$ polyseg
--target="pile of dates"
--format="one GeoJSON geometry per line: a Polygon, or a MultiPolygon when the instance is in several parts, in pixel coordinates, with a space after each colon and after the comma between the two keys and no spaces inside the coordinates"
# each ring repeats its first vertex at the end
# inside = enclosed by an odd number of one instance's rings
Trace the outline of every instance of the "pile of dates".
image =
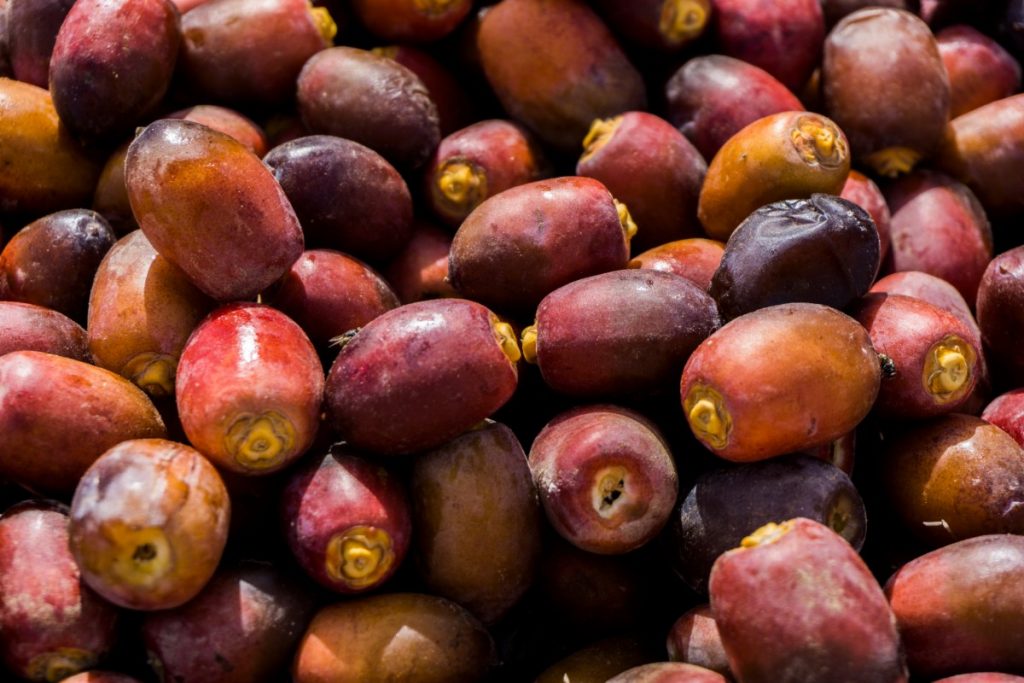
{"type": "Polygon", "coordinates": [[[87,683],[1024,683],[1024,0],[202,0],[0,0],[0,680],[87,683]]]}

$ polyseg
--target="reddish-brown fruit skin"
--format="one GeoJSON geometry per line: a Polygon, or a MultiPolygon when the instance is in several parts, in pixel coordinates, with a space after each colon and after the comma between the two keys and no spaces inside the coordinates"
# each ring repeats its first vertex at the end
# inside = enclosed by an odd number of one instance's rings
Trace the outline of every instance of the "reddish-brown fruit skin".
{"type": "Polygon", "coordinates": [[[905,564],[887,582],[885,590],[895,615],[910,668],[914,675],[927,679],[964,672],[998,669],[1012,671],[1024,670],[1024,584],[1020,580],[1024,557],[1024,537],[1016,535],[988,535],[969,539],[935,550],[905,564]]]}
{"type": "Polygon", "coordinates": [[[418,571],[430,591],[464,606],[485,624],[494,624],[512,608],[532,585],[541,553],[541,508],[524,451],[514,433],[502,424],[491,422],[456,438],[437,449],[418,456],[414,463],[410,486],[414,520],[418,571]]]}
{"type": "Polygon", "coordinates": [[[588,682],[606,681],[611,677],[631,668],[657,660],[657,655],[649,651],[647,647],[636,638],[625,636],[616,636],[601,640],[574,652],[544,670],[537,678],[535,683],[563,683],[567,680],[588,682]]]}
{"type": "Polygon", "coordinates": [[[876,293],[867,295],[853,305],[851,313],[867,330],[875,351],[892,359],[896,375],[884,378],[873,409],[876,415],[887,419],[900,418],[918,419],[954,412],[967,401],[978,380],[982,350],[974,331],[956,316],[924,300],[897,294],[876,293]],[[925,385],[923,376],[932,358],[934,347],[952,334],[969,346],[973,358],[965,355],[967,377],[964,381],[964,388],[948,396],[932,393],[925,385]]]}
{"type": "Polygon", "coordinates": [[[170,0],[77,0],[60,27],[50,60],[49,85],[55,107],[63,122],[77,136],[90,140],[123,137],[159,104],[167,90],[176,64],[181,38],[181,19],[177,9],[170,0]]]}
{"type": "Polygon", "coordinates": [[[238,112],[231,109],[215,105],[196,105],[168,114],[165,118],[181,119],[196,122],[226,134],[240,142],[256,155],[261,157],[265,155],[268,150],[266,136],[262,129],[252,120],[238,112]]]}
{"type": "Polygon", "coordinates": [[[725,445],[716,449],[705,439],[697,437],[717,455],[732,461],[755,461],[829,442],[851,431],[868,414],[878,393],[881,376],[878,358],[865,329],[851,317],[823,305],[797,303],[770,307],[739,317],[717,330],[693,352],[683,372],[680,391],[684,399],[695,384],[704,384],[719,393],[734,425],[725,445]]]}
{"type": "Polygon", "coordinates": [[[375,318],[399,305],[398,298],[386,281],[375,271],[363,262],[339,252],[330,250],[309,250],[304,253],[265,299],[267,303],[282,311],[300,325],[317,348],[326,349],[332,339],[346,332],[365,325],[375,318]]]}
{"type": "Polygon", "coordinates": [[[86,583],[108,601],[120,606],[137,610],[162,610],[179,606],[194,598],[214,574],[227,540],[231,504],[222,480],[212,465],[198,452],[186,445],[161,439],[136,439],[124,441],[104,453],[82,477],[71,503],[69,545],[86,583]],[[124,563],[119,566],[117,558],[127,555],[133,559],[143,548],[131,535],[139,531],[154,530],[161,535],[167,547],[157,549],[157,557],[167,562],[167,571],[141,582],[123,579],[124,563]]]}
{"type": "Polygon", "coordinates": [[[193,332],[181,353],[176,379],[176,401],[181,423],[191,443],[218,466],[241,473],[264,474],[281,469],[303,454],[313,442],[319,423],[324,383],[324,373],[315,349],[300,327],[284,314],[269,306],[254,304],[231,304],[217,309],[193,332]],[[244,421],[250,420],[251,435],[267,417],[272,415],[279,442],[269,448],[281,449],[269,459],[264,459],[256,443],[234,434],[244,421]],[[255,458],[247,457],[250,446],[255,458]]]}
{"type": "Polygon", "coordinates": [[[981,331],[989,361],[1001,372],[1006,371],[1010,373],[1010,379],[1016,381],[1024,377],[1024,346],[1019,342],[1024,336],[1024,246],[1011,249],[996,256],[988,265],[979,286],[976,311],[978,325],[981,331]]]}
{"type": "Polygon", "coordinates": [[[911,5],[917,4],[906,0],[821,0],[827,26],[832,27],[845,16],[863,8],[872,6],[889,7],[910,11],[917,9],[911,5]]]}
{"type": "Polygon", "coordinates": [[[448,261],[452,239],[449,233],[430,224],[421,221],[414,224],[413,236],[402,251],[385,267],[383,274],[402,304],[406,304],[427,299],[459,296],[448,280],[448,261]]]}
{"type": "Polygon", "coordinates": [[[678,494],[678,477],[671,452],[655,426],[636,412],[608,405],[597,405],[572,409],[556,417],[545,426],[534,441],[529,454],[529,465],[548,520],[561,536],[583,550],[601,554],[620,554],[639,548],[656,535],[668,520],[678,494]]]}
{"type": "Polygon", "coordinates": [[[375,51],[397,62],[417,75],[428,90],[430,97],[437,107],[441,135],[445,136],[478,120],[477,105],[455,75],[426,50],[405,45],[393,45],[382,48],[374,48],[375,51]]]}
{"type": "MultiPolygon", "coordinates": [[[[65,510],[39,502],[30,502],[8,509],[0,520],[0,654],[6,666],[16,675],[32,680],[48,680],[46,666],[39,660],[48,654],[56,655],[62,650],[81,650],[80,668],[95,665],[115,645],[118,611],[81,583],[79,570],[68,548],[68,518],[65,510]]],[[[63,669],[64,677],[75,672],[63,669]]]]}
{"type": "Polygon", "coordinates": [[[665,87],[669,120],[688,138],[707,160],[712,159],[726,141],[746,126],[761,118],[772,114],[803,109],[801,102],[792,92],[770,74],[762,69],[739,59],[723,55],[701,55],[688,60],[668,81],[665,87]]]}
{"type": "Polygon", "coordinates": [[[286,670],[292,654],[315,609],[315,602],[306,588],[284,577],[269,564],[247,563],[237,568],[219,572],[196,598],[174,610],[148,613],[142,624],[142,637],[152,666],[157,670],[161,680],[176,681],[216,681],[220,683],[267,683],[286,670]]]}
{"type": "Polygon", "coordinates": [[[718,311],[713,299],[696,285],[677,275],[642,269],[628,269],[609,272],[574,281],[552,292],[541,301],[536,314],[536,362],[547,385],[557,391],[578,396],[620,396],[663,392],[672,389],[692,351],[719,326],[718,311]]]}
{"type": "Polygon", "coordinates": [[[325,391],[329,421],[338,433],[353,446],[383,454],[404,454],[439,446],[489,416],[509,399],[517,386],[517,369],[501,349],[492,329],[494,314],[480,304],[462,299],[438,299],[405,305],[384,314],[370,322],[343,347],[330,370],[325,391]]]}
{"type": "Polygon", "coordinates": [[[8,78],[12,76],[12,70],[9,58],[9,53],[8,10],[9,0],[0,0],[0,77],[8,78]]]}
{"type": "Polygon", "coordinates": [[[934,683],[1024,683],[1024,677],[1001,673],[969,673],[967,674],[962,674],[934,681],[934,683]]]}
{"type": "Polygon", "coordinates": [[[133,384],[112,372],[72,359],[34,351],[16,351],[0,357],[0,432],[5,436],[0,441],[0,474],[31,489],[42,492],[65,495],[73,491],[83,473],[104,451],[127,439],[165,436],[165,427],[159,413],[145,394],[133,384]]]}
{"type": "Polygon", "coordinates": [[[296,79],[306,61],[316,53],[328,47],[330,42],[321,32],[311,12],[311,4],[306,0],[219,0],[203,2],[182,16],[182,65],[191,85],[206,95],[218,101],[242,104],[281,105],[294,95],[296,79]]]}
{"type": "Polygon", "coordinates": [[[371,148],[397,167],[408,169],[421,167],[435,151],[441,137],[438,111],[424,83],[410,70],[395,61],[368,51],[350,47],[340,46],[323,50],[309,59],[298,76],[297,89],[298,108],[303,121],[311,132],[347,138],[371,148]]]}
{"type": "Polygon", "coordinates": [[[885,263],[891,242],[891,213],[885,197],[875,182],[860,172],[851,169],[846,181],[839,195],[863,208],[871,217],[878,231],[880,243],[880,261],[885,263]]]}
{"type": "Polygon", "coordinates": [[[419,0],[353,0],[351,3],[352,11],[371,33],[387,41],[419,43],[431,42],[439,39],[450,33],[469,13],[473,5],[472,0],[452,0],[448,2],[436,3],[437,7],[433,8],[419,0]]]}
{"type": "Polygon", "coordinates": [[[724,242],[702,238],[689,238],[670,242],[654,247],[633,257],[628,264],[628,268],[639,268],[672,273],[688,279],[702,290],[707,291],[714,273],[719,267],[724,251],[724,242]]]}
{"type": "Polygon", "coordinates": [[[152,396],[166,396],[172,393],[176,366],[188,337],[214,306],[214,302],[196,288],[181,270],[157,254],[141,231],[137,230],[116,242],[98,269],[91,289],[87,330],[90,350],[97,365],[117,373],[135,382],[152,396]],[[158,378],[147,377],[144,363],[139,360],[140,354],[158,354],[167,364],[167,374],[158,378]]]}
{"type": "MultiPolygon", "coordinates": [[[[698,217],[707,234],[714,239],[726,240],[743,220],[761,206],[786,199],[808,198],[815,193],[838,194],[842,189],[850,169],[850,153],[844,134],[833,122],[817,114],[800,111],[789,111],[764,117],[747,126],[726,141],[710,162],[699,196],[698,217]],[[822,160],[817,152],[812,152],[813,159],[805,158],[806,151],[797,146],[794,135],[805,127],[830,130],[833,140],[830,154],[822,160]]],[[[813,147],[818,143],[806,141],[813,147]]]]}
{"type": "Polygon", "coordinates": [[[8,0],[6,10],[0,7],[0,14],[6,11],[6,35],[8,55],[12,74],[18,80],[44,88],[48,88],[50,59],[58,31],[75,0],[8,0]]]}
{"type": "Polygon", "coordinates": [[[976,536],[997,533],[1024,533],[1024,452],[1014,439],[1000,428],[974,416],[951,414],[913,427],[886,446],[881,482],[890,504],[904,527],[932,547],[976,536]]]}
{"type": "Polygon", "coordinates": [[[89,350],[86,331],[80,325],[61,313],[37,305],[6,301],[0,301],[0,356],[15,351],[37,351],[61,356],[88,363],[93,361],[89,350]]]}
{"type": "Polygon", "coordinates": [[[455,682],[474,683],[483,679],[496,660],[494,643],[482,624],[461,606],[439,597],[407,592],[361,598],[322,608],[314,618],[297,650],[292,671],[295,683],[384,683],[400,680],[410,683],[440,683],[455,682]]]}
{"type": "Polygon", "coordinates": [[[911,12],[889,8],[866,8],[848,15],[832,29],[824,43],[823,70],[825,112],[837,122],[849,139],[854,157],[862,161],[871,154],[892,147],[905,147],[923,156],[930,155],[941,139],[948,119],[950,94],[949,82],[933,35],[927,24],[911,12]]]}
{"type": "Polygon", "coordinates": [[[476,37],[476,43],[484,73],[505,110],[539,135],[544,142],[562,150],[577,149],[594,119],[610,117],[626,111],[646,109],[646,92],[641,76],[628,60],[609,30],[595,13],[581,0],[511,0],[492,7],[483,15],[476,37]],[[573,40],[564,39],[566,27],[571,27],[573,40]]]}
{"type": "Polygon", "coordinates": [[[984,209],[972,191],[964,184],[943,174],[929,171],[916,171],[886,187],[886,198],[891,211],[891,262],[893,271],[917,270],[932,274],[953,284],[967,301],[975,301],[979,282],[993,254],[992,231],[984,209]]]}
{"type": "Polygon", "coordinates": [[[666,640],[666,647],[670,660],[697,665],[731,678],[728,661],[714,617],[709,604],[703,604],[688,610],[673,623],[666,640]]]}
{"type": "Polygon", "coordinates": [[[641,50],[653,48],[666,53],[677,53],[704,35],[711,23],[712,0],[696,0],[674,11],[690,13],[690,17],[682,17],[677,14],[671,18],[674,25],[665,25],[667,7],[673,4],[664,0],[635,0],[625,3],[614,0],[598,0],[594,3],[608,26],[633,46],[641,50]],[[685,23],[685,29],[679,25],[685,23]]]}
{"type": "Polygon", "coordinates": [[[251,299],[285,273],[303,251],[302,229],[287,198],[268,167],[241,143],[231,137],[191,121],[164,119],[150,124],[130,144],[126,160],[126,182],[132,210],[143,232],[159,254],[183,270],[202,291],[218,301],[251,299]]]}
{"type": "Polygon", "coordinates": [[[120,145],[110,154],[102,168],[93,193],[92,208],[106,219],[119,238],[139,228],[132,211],[125,182],[125,160],[130,140],[120,145]]]}
{"type": "Polygon", "coordinates": [[[979,107],[950,121],[937,156],[937,164],[944,171],[964,182],[975,192],[989,214],[1012,214],[1024,208],[1024,198],[1017,181],[1024,158],[1024,93],[1001,99],[979,107]]]}
{"type": "Polygon", "coordinates": [[[359,258],[376,262],[393,256],[410,240],[413,223],[413,202],[405,181],[395,168],[378,153],[360,143],[334,136],[315,135],[301,137],[273,148],[263,159],[285,192],[301,223],[307,245],[335,249],[359,258]]]}
{"type": "Polygon", "coordinates": [[[0,184],[0,212],[43,214],[67,208],[86,206],[92,194],[100,171],[99,167],[82,149],[60,121],[48,90],[10,79],[0,78],[0,184]]]}
{"type": "Polygon", "coordinates": [[[382,466],[343,446],[335,446],[322,458],[312,458],[288,480],[282,495],[282,513],[288,545],[305,572],[323,586],[340,593],[353,594],[376,588],[393,575],[406,555],[412,533],[412,522],[407,492],[401,480],[382,466]],[[370,582],[354,584],[342,576],[332,578],[327,569],[329,548],[333,537],[355,527],[368,527],[386,532],[390,543],[390,555],[386,552],[381,562],[391,562],[370,582]]]}
{"type": "Polygon", "coordinates": [[[62,683],[141,683],[138,679],[123,674],[103,671],[86,671],[62,680],[62,683]]]}
{"type": "Polygon", "coordinates": [[[672,662],[657,662],[643,665],[629,669],[609,679],[606,683],[727,683],[727,679],[718,673],[699,666],[684,663],[672,662]]]}
{"type": "Polygon", "coordinates": [[[1024,448],[1024,388],[1009,391],[994,398],[983,410],[980,417],[984,420],[999,427],[1013,438],[1020,445],[1024,448]]]}
{"type": "Polygon", "coordinates": [[[449,281],[462,295],[501,311],[532,312],[546,295],[559,287],[586,276],[624,268],[628,260],[629,245],[612,196],[600,181],[579,177],[561,177],[518,186],[487,199],[465,219],[453,239],[449,261],[449,281]]]}
{"type": "Polygon", "coordinates": [[[1021,88],[1021,66],[1013,56],[997,42],[971,26],[962,24],[947,27],[936,34],[937,45],[949,78],[951,90],[950,118],[954,118],[986,104],[1013,95],[1021,88]]]}
{"type": "Polygon", "coordinates": [[[85,321],[89,289],[101,260],[117,239],[108,223],[98,213],[85,209],[70,209],[47,215],[32,222],[13,235],[0,254],[0,279],[6,280],[5,297],[10,300],[36,304],[55,310],[81,322],[85,321]]]}
{"type": "Polygon", "coordinates": [[[823,683],[839,681],[871,681],[897,683],[908,681],[894,616],[878,583],[857,553],[843,538],[820,523],[799,517],[784,525],[781,535],[748,547],[728,551],[716,561],[710,577],[711,605],[733,673],[745,683],[823,683]]]}
{"type": "Polygon", "coordinates": [[[816,0],[713,0],[713,21],[718,44],[724,53],[764,69],[791,90],[796,91],[802,87],[818,64],[825,35],[824,18],[820,2],[816,0]]]}
{"type": "Polygon", "coordinates": [[[706,162],[696,148],[676,129],[664,119],[645,112],[631,111],[622,115],[612,133],[583,153],[576,166],[576,175],[595,178],[603,183],[616,199],[626,204],[634,221],[641,226],[632,245],[633,251],[639,251],[682,238],[702,236],[703,230],[697,218],[697,202],[707,168],[706,162]]]}
{"type": "Polygon", "coordinates": [[[510,188],[540,179],[545,173],[545,162],[532,136],[519,125],[502,119],[489,119],[474,123],[451,134],[442,139],[428,166],[426,175],[427,197],[434,214],[449,225],[456,227],[484,200],[510,188]],[[472,202],[456,203],[440,192],[438,183],[448,163],[465,163],[484,176],[485,191],[479,192],[472,202]]]}

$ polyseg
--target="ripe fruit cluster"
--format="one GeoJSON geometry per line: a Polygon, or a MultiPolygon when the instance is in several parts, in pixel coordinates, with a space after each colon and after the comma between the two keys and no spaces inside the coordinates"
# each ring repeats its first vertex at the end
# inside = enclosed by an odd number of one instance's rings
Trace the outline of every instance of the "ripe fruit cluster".
{"type": "Polygon", "coordinates": [[[1024,217],[1024,0],[208,0],[0,0],[0,679],[81,683],[386,683],[819,683],[1024,683],[1024,243],[1018,224],[1024,217]]]}

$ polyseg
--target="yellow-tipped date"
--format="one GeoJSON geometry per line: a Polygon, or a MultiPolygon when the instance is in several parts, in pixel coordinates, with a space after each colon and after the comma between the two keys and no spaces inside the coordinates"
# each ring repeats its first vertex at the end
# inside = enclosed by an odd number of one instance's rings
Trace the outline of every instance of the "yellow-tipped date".
{"type": "Polygon", "coordinates": [[[387,574],[394,561],[393,541],[387,532],[376,527],[359,525],[351,527],[331,537],[326,550],[325,569],[329,577],[353,589],[363,589],[373,586],[387,574]]]}
{"type": "Polygon", "coordinates": [[[595,153],[602,147],[609,142],[622,120],[621,116],[605,119],[595,119],[583,140],[583,153],[580,159],[586,159],[595,153]]]}
{"type": "Polygon", "coordinates": [[[370,52],[378,56],[385,57],[385,58],[394,59],[397,54],[399,49],[398,46],[379,46],[371,49],[370,52]]]}
{"type": "Polygon", "coordinates": [[[679,45],[698,37],[703,31],[707,22],[707,6],[703,3],[696,0],[666,0],[663,4],[659,22],[659,31],[669,43],[679,45]]]}
{"type": "Polygon", "coordinates": [[[275,411],[268,411],[258,414],[242,414],[235,418],[225,436],[225,448],[239,464],[249,469],[258,470],[274,466],[289,455],[296,442],[296,431],[291,421],[275,411]]]}
{"type": "Polygon", "coordinates": [[[515,363],[522,357],[516,338],[515,331],[509,323],[495,319],[492,326],[496,338],[503,351],[510,362],[515,363]]]}
{"type": "Polygon", "coordinates": [[[537,360],[537,330],[536,325],[532,325],[523,329],[520,340],[521,340],[523,358],[527,363],[536,364],[537,360]]]}
{"type": "Polygon", "coordinates": [[[790,531],[793,526],[793,521],[786,521],[779,524],[773,523],[769,523],[759,528],[746,537],[742,539],[740,547],[745,548],[751,548],[771,543],[777,540],[790,531]]]}
{"type": "Polygon", "coordinates": [[[330,45],[337,33],[337,26],[329,12],[325,7],[311,7],[309,11],[315,26],[326,44],[330,45]]]}
{"type": "Polygon", "coordinates": [[[948,335],[934,345],[929,350],[924,367],[922,380],[927,391],[932,395],[936,402],[942,404],[961,398],[969,387],[976,356],[972,347],[962,339],[954,335],[948,335]]]}
{"type": "Polygon", "coordinates": [[[156,397],[164,397],[171,396],[174,392],[177,359],[170,355],[152,352],[144,352],[136,355],[124,365],[121,374],[133,382],[151,396],[156,397]]]}
{"type": "Polygon", "coordinates": [[[30,661],[27,667],[27,672],[31,681],[46,681],[50,683],[56,683],[84,670],[94,667],[99,660],[94,653],[77,648],[69,647],[59,647],[54,650],[37,656],[30,661]]]}
{"type": "Polygon", "coordinates": [[[921,158],[921,153],[906,147],[890,147],[870,154],[864,158],[864,162],[882,176],[892,178],[910,172],[921,158]]]}
{"type": "Polygon", "coordinates": [[[454,158],[447,161],[440,167],[437,173],[436,187],[440,197],[454,208],[467,211],[475,207],[486,198],[487,190],[487,182],[485,170],[465,159],[454,158]]]}
{"type": "Polygon", "coordinates": [[[848,149],[842,134],[832,123],[822,118],[808,115],[798,118],[795,126],[791,131],[791,140],[804,162],[810,165],[819,165],[827,167],[839,166],[846,162],[848,155],[848,149]]]}
{"type": "Polygon", "coordinates": [[[613,199],[614,204],[624,233],[627,245],[636,234],[639,229],[633,220],[626,205],[618,200],[613,199]]]}
{"type": "Polygon", "coordinates": [[[705,385],[696,384],[691,387],[684,401],[684,411],[691,429],[698,438],[713,448],[718,449],[724,448],[728,443],[732,427],[732,421],[731,416],[725,408],[722,396],[715,390],[705,385]]]}

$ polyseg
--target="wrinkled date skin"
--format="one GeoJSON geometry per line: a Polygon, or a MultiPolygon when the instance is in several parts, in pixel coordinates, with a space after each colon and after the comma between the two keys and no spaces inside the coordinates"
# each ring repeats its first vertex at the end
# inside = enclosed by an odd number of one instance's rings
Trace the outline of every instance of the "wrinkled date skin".
{"type": "Polygon", "coordinates": [[[709,291],[724,319],[731,319],[762,307],[792,302],[818,303],[841,309],[866,293],[874,280],[880,265],[880,239],[868,213],[851,202],[831,195],[815,194],[810,199],[776,202],[757,209],[734,232],[726,245],[721,263],[712,279],[709,291]]]}

